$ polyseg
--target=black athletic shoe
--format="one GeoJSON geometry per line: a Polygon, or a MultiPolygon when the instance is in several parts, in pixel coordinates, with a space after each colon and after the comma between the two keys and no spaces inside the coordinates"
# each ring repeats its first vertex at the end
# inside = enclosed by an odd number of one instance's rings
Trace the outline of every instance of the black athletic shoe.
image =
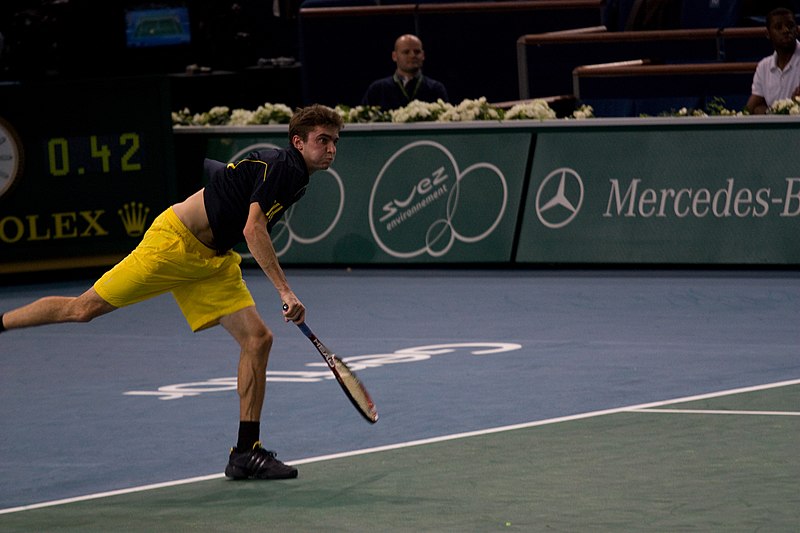
{"type": "Polygon", "coordinates": [[[231,449],[229,462],[225,470],[225,476],[234,479],[286,479],[295,478],[299,475],[297,469],[287,465],[275,458],[275,452],[264,449],[260,442],[256,442],[250,451],[239,451],[235,448],[231,449]]]}

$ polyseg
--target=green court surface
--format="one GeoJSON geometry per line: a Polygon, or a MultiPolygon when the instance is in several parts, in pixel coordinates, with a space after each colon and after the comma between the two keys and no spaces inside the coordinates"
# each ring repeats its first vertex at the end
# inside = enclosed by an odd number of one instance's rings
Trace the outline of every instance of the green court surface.
{"type": "Polygon", "coordinates": [[[298,461],[300,476],[295,481],[235,482],[219,477],[69,502],[0,514],[0,531],[195,531],[244,532],[267,531],[566,531],[725,531],[800,532],[800,446],[800,379],[768,385],[560,418],[355,452],[339,456],[298,461]]]}

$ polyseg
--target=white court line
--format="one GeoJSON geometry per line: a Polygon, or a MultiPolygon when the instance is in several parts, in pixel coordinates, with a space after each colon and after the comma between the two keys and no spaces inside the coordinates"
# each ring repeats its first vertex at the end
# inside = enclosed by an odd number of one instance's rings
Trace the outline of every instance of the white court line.
{"type": "Polygon", "coordinates": [[[735,410],[711,410],[689,409],[644,409],[638,408],[636,409],[630,409],[629,412],[646,413],[659,413],[694,414],[727,415],[749,415],[772,416],[800,416],[800,412],[782,411],[757,411],[735,410]]]}
{"type": "MultiPolygon", "coordinates": [[[[648,410],[648,412],[657,412],[649,409],[676,403],[700,400],[771,389],[800,384],[800,379],[727,390],[649,403],[595,411],[536,421],[417,440],[394,444],[315,457],[286,462],[291,465],[300,465],[393,450],[497,433],[541,426],[626,412],[648,410]]],[[[3,509],[0,509],[0,515],[74,503],[146,491],[223,478],[224,474],[216,474],[105,492],[3,509]]]]}

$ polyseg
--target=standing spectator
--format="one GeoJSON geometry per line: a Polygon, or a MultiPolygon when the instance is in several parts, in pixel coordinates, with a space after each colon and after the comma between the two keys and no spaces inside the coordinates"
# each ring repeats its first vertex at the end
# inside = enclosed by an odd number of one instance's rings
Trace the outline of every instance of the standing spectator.
{"type": "Polygon", "coordinates": [[[425,54],[421,40],[414,35],[408,34],[399,37],[396,41],[392,55],[392,59],[397,65],[395,73],[391,76],[377,80],[371,83],[362,99],[362,105],[379,106],[384,109],[396,109],[408,105],[411,101],[416,100],[427,102],[434,102],[440,99],[449,103],[449,98],[445,87],[442,83],[422,74],[422,68],[425,58],[425,54]]]}
{"type": "Polygon", "coordinates": [[[800,95],[800,49],[797,38],[797,26],[793,12],[785,8],[779,8],[769,12],[766,18],[767,37],[771,42],[775,50],[773,54],[762,59],[758,64],[753,79],[751,95],[746,104],[746,110],[752,114],[765,114],[772,105],[778,100],[791,98],[800,95]]]}

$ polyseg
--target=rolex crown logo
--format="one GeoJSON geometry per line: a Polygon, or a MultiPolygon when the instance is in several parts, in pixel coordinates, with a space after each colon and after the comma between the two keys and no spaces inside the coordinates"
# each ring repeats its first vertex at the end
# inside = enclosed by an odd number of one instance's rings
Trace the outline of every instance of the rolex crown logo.
{"type": "Polygon", "coordinates": [[[128,236],[135,237],[143,235],[145,228],[147,217],[150,210],[141,203],[133,202],[124,205],[118,212],[128,236]]]}

